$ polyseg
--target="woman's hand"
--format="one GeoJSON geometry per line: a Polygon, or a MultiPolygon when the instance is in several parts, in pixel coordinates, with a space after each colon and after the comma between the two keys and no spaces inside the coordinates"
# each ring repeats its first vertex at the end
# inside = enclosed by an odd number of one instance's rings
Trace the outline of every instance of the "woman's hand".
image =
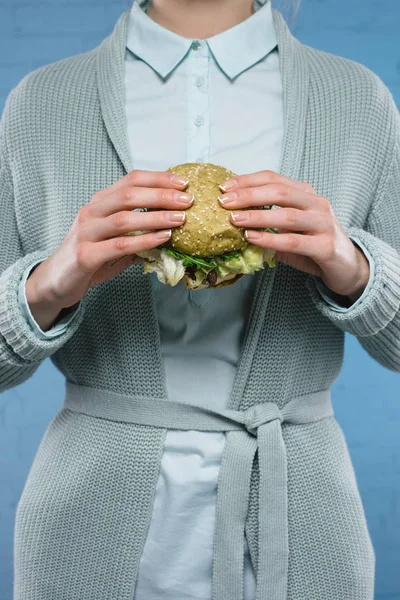
{"type": "Polygon", "coordinates": [[[32,272],[27,281],[33,302],[37,305],[46,303],[66,308],[72,306],[82,299],[89,289],[114,277],[133,263],[143,262],[142,258],[135,256],[136,252],[154,248],[168,240],[171,236],[172,228],[181,225],[185,219],[185,209],[189,207],[193,200],[192,195],[182,191],[189,183],[183,182],[173,174],[166,172],[139,170],[133,170],[111,185],[95,193],[88,204],[81,207],[63,241],[51,256],[45,260],[32,272]],[[151,231],[130,236],[129,232],[149,230],[151,231]],[[143,207],[152,210],[147,212],[133,211],[143,207]]]}
{"type": "Polygon", "coordinates": [[[233,211],[230,217],[232,223],[245,228],[245,236],[249,242],[264,248],[276,249],[276,259],[300,270],[320,277],[328,288],[339,295],[348,296],[353,302],[361,295],[369,280],[369,263],[363,252],[352,242],[341,226],[329,201],[316,193],[310,184],[295,181],[270,170],[264,170],[258,172],[236,176],[219,186],[225,193],[219,197],[222,207],[233,211]],[[279,205],[280,209],[268,210],[254,210],[234,212],[235,208],[259,207],[265,205],[279,205]],[[261,231],[257,231],[251,228],[277,228],[279,234],[261,231]],[[232,187],[225,185],[229,182],[234,182],[232,187]]]}

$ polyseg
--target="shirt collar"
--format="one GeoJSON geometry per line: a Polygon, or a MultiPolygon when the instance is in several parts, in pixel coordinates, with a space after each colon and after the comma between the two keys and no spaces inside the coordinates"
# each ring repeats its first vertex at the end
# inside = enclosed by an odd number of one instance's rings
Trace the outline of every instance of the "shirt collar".
{"type": "MultiPolygon", "coordinates": [[[[231,28],[203,41],[207,43],[218,65],[231,80],[263,58],[277,46],[277,41],[271,7],[271,0],[267,0],[258,10],[244,21],[231,28]]],[[[137,0],[133,0],[129,18],[126,41],[126,46],[131,52],[151,66],[160,76],[165,77],[172,71],[185,56],[194,40],[183,37],[163,27],[151,19],[141,7],[137,0]]]]}

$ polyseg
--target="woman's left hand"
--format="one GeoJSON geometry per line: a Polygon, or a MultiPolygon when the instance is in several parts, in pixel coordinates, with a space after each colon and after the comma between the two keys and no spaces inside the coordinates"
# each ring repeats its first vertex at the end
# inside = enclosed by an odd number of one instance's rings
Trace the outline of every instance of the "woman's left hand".
{"type": "Polygon", "coordinates": [[[320,277],[327,287],[335,293],[349,297],[353,302],[361,295],[369,280],[369,264],[365,255],[350,239],[341,226],[329,201],[316,193],[310,184],[295,181],[273,171],[265,170],[258,172],[236,176],[219,186],[226,192],[220,196],[221,206],[229,210],[251,208],[247,211],[233,212],[230,217],[233,224],[245,228],[245,237],[251,243],[261,247],[275,249],[276,259],[305,272],[320,277]],[[251,210],[264,205],[279,205],[280,208],[272,210],[251,210]],[[251,228],[278,228],[279,234],[261,231],[256,231],[251,228]],[[228,181],[234,183],[233,187],[224,186],[228,181]]]}

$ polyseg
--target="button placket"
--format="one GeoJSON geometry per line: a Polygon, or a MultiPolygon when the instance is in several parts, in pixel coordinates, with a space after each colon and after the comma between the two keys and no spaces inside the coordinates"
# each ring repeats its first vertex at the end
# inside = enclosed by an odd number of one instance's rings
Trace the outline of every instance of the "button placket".
{"type": "MultiPolygon", "coordinates": [[[[208,160],[210,139],[209,138],[209,97],[208,82],[209,62],[208,47],[204,44],[194,41],[191,47],[194,51],[189,54],[188,61],[188,121],[187,125],[188,135],[188,162],[204,162],[208,160]]],[[[189,298],[191,303],[202,310],[211,300],[212,290],[205,288],[198,290],[189,290],[189,298]]]]}
{"type": "Polygon", "coordinates": [[[188,135],[188,162],[207,162],[209,153],[209,91],[208,87],[209,67],[209,52],[206,42],[194,40],[191,45],[191,49],[187,60],[188,76],[188,121],[187,125],[188,135]]]}

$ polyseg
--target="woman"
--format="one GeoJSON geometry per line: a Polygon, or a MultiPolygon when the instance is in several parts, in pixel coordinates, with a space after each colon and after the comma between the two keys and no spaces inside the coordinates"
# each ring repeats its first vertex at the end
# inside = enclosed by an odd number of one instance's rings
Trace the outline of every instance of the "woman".
{"type": "Polygon", "coordinates": [[[333,414],[329,391],[342,366],[344,332],[354,334],[372,357],[388,368],[400,372],[400,258],[399,254],[400,120],[392,96],[380,79],[362,64],[307,47],[292,36],[281,14],[266,1],[234,0],[205,1],[156,0],[134,4],[121,15],[112,33],[94,50],[46,65],[25,76],[9,94],[1,121],[1,229],[4,233],[0,257],[0,389],[6,390],[28,379],[47,356],[67,378],[64,405],[51,421],[37,451],[17,509],[15,529],[15,600],[200,598],[262,600],[372,600],[375,558],[355,477],[344,436],[333,414]],[[181,284],[170,288],[144,272],[134,253],[163,243],[192,199],[184,192],[187,182],[174,181],[164,170],[177,163],[202,161],[223,165],[239,175],[220,198],[227,210],[271,204],[281,207],[272,211],[250,211],[245,225],[251,242],[276,251],[277,265],[222,289],[189,291],[181,284]],[[155,230],[135,237],[122,235],[133,230],[155,230]],[[133,210],[144,206],[160,209],[146,213],[133,210]],[[277,226],[279,236],[260,230],[277,226]]]}

